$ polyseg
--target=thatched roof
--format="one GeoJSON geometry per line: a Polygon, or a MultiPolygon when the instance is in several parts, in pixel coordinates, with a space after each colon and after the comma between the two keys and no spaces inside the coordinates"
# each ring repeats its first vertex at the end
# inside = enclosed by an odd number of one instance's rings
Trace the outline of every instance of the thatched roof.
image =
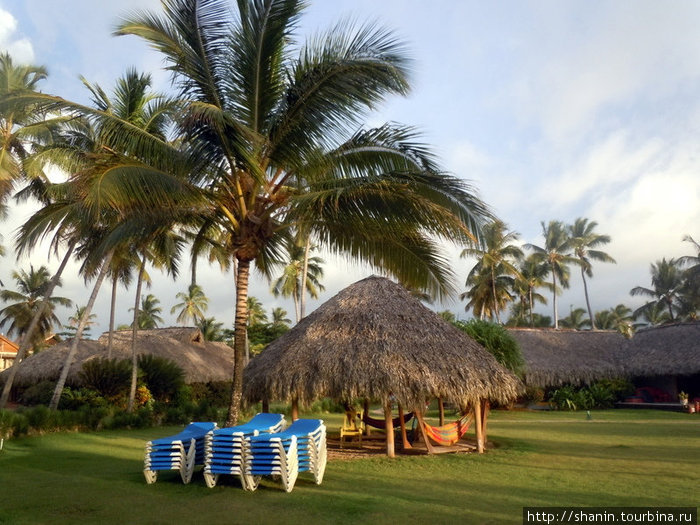
{"type": "Polygon", "coordinates": [[[391,394],[407,408],[417,407],[427,399],[438,397],[462,405],[484,397],[504,403],[516,397],[522,387],[518,378],[501,366],[483,347],[425,307],[402,287],[385,278],[369,277],[348,287],[322,305],[292,329],[270,345],[249,363],[244,372],[244,395],[250,402],[262,399],[290,400],[296,398],[304,404],[325,396],[341,400],[363,397],[382,399],[391,394]]]}
{"type": "MultiPolygon", "coordinates": [[[[196,328],[164,328],[166,329],[142,330],[138,332],[136,346],[138,354],[152,354],[171,359],[184,370],[186,383],[218,381],[230,381],[233,368],[233,350],[225,344],[204,341],[201,332],[196,328]]],[[[71,344],[69,340],[26,358],[19,366],[15,380],[16,386],[26,386],[41,380],[57,380],[71,344]]],[[[75,359],[68,375],[68,383],[76,383],[83,363],[89,360],[107,356],[107,346],[108,334],[104,333],[97,341],[83,340],[79,344],[75,359]]],[[[131,358],[131,330],[115,331],[112,358],[131,358]]],[[[0,374],[0,383],[4,375],[0,374]]]]}
{"type": "Polygon", "coordinates": [[[663,325],[638,331],[632,338],[625,360],[625,367],[628,374],[632,376],[681,375],[690,375],[700,373],[700,322],[663,325]]]}
{"type": "Polygon", "coordinates": [[[525,363],[525,384],[536,386],[556,386],[567,383],[587,383],[606,378],[669,375],[688,375],[700,373],[700,322],[658,326],[638,331],[630,340],[615,331],[577,331],[569,330],[508,328],[519,344],[525,363]]]}

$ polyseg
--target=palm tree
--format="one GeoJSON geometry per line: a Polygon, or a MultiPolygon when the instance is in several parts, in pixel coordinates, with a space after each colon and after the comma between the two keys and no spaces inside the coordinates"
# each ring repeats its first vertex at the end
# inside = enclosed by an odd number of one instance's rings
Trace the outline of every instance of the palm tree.
{"type": "Polygon", "coordinates": [[[579,260],[569,254],[571,247],[570,240],[567,234],[566,228],[562,222],[551,220],[547,226],[541,221],[542,230],[545,241],[544,247],[540,247],[532,244],[525,244],[526,249],[533,250],[536,261],[547,263],[552,277],[554,326],[557,330],[559,326],[558,320],[557,301],[558,288],[557,287],[557,277],[562,288],[568,288],[569,284],[569,264],[579,264],[579,260]]]}
{"type": "Polygon", "coordinates": [[[51,296],[48,300],[48,305],[45,309],[42,300],[51,282],[51,275],[46,267],[42,266],[35,270],[32,264],[28,273],[23,270],[11,273],[19,291],[5,290],[0,291],[0,299],[6,303],[12,303],[0,310],[0,328],[9,323],[8,335],[14,335],[22,339],[29,337],[29,346],[35,348],[40,345],[51,332],[54,325],[61,325],[55,313],[55,306],[62,306],[70,307],[72,303],[68,298],[51,296]],[[38,329],[29,335],[28,329],[35,314],[41,309],[42,313],[39,318],[38,329]]]}
{"type": "MultiPolygon", "coordinates": [[[[76,311],[72,316],[68,318],[68,324],[64,326],[65,331],[61,335],[71,338],[75,337],[75,334],[80,321],[83,317],[86,307],[84,306],[76,306],[76,311]]],[[[90,326],[95,325],[96,314],[91,313],[87,317],[86,327],[83,334],[88,337],[90,336],[90,326]]]]}
{"type": "Polygon", "coordinates": [[[276,307],[271,310],[272,317],[272,321],[271,323],[273,327],[282,326],[289,327],[292,323],[291,319],[287,318],[287,311],[280,307],[276,307]]]}
{"type": "Polygon", "coordinates": [[[464,309],[468,312],[471,307],[474,316],[482,320],[488,317],[493,321],[496,317],[498,309],[503,310],[513,297],[509,292],[513,285],[513,277],[506,275],[499,265],[493,270],[484,266],[476,265],[469,274],[466,283],[467,291],[459,295],[460,300],[469,300],[464,309]]]}
{"type": "Polygon", "coordinates": [[[621,333],[627,337],[631,337],[634,330],[632,323],[632,310],[623,304],[618,304],[617,306],[608,310],[600,311],[595,314],[596,325],[601,329],[608,330],[615,330],[621,333]]]}
{"type": "Polygon", "coordinates": [[[540,262],[534,254],[530,254],[520,262],[518,269],[519,272],[514,281],[514,291],[520,298],[520,307],[522,316],[527,311],[529,319],[529,325],[534,328],[534,316],[533,311],[535,303],[547,304],[546,297],[535,290],[543,287],[551,290],[551,283],[547,282],[546,278],[549,272],[548,266],[544,263],[540,262]]]}
{"type": "Polygon", "coordinates": [[[595,322],[590,303],[586,279],[586,275],[592,278],[592,265],[591,260],[612,263],[617,263],[611,256],[602,251],[593,249],[600,245],[607,244],[611,241],[610,236],[595,233],[594,230],[598,224],[594,221],[589,222],[587,218],[577,218],[573,225],[568,226],[570,238],[570,245],[573,249],[574,255],[578,258],[584,287],[585,298],[588,311],[591,329],[596,329],[595,322]]]}
{"type": "Polygon", "coordinates": [[[292,297],[295,307],[296,323],[302,319],[302,303],[304,302],[303,287],[313,299],[317,299],[319,295],[326,288],[319,282],[323,277],[323,258],[316,256],[309,256],[309,252],[315,247],[301,245],[296,238],[290,238],[286,243],[287,260],[282,273],[272,284],[272,292],[275,297],[292,297]],[[306,278],[306,286],[302,287],[302,281],[304,274],[306,278]]]}
{"type": "Polygon", "coordinates": [[[208,300],[201,287],[195,284],[191,284],[188,289],[187,293],[180,292],[175,296],[182,301],[172,307],[170,313],[173,314],[179,311],[176,321],[180,324],[186,325],[190,322],[195,325],[204,320],[204,314],[208,307],[208,300]]]}
{"type": "Polygon", "coordinates": [[[561,325],[566,328],[570,328],[576,330],[581,330],[585,327],[590,327],[591,323],[590,319],[585,319],[584,316],[587,312],[582,308],[577,308],[575,309],[571,308],[569,316],[561,320],[561,325]]]}
{"type": "Polygon", "coordinates": [[[216,318],[212,317],[210,318],[202,318],[196,321],[196,325],[202,333],[205,340],[210,341],[224,341],[225,337],[223,330],[223,323],[216,322],[216,318]]]}
{"type": "Polygon", "coordinates": [[[252,326],[266,323],[268,321],[267,314],[261,302],[257,298],[253,296],[249,296],[247,299],[247,310],[248,314],[247,325],[252,326]]]}
{"type": "Polygon", "coordinates": [[[641,322],[638,322],[633,325],[635,328],[660,325],[671,321],[666,307],[663,303],[655,302],[650,302],[633,312],[633,318],[636,320],[641,318],[641,322]]]}
{"type": "Polygon", "coordinates": [[[516,279],[519,273],[514,263],[523,257],[523,253],[519,246],[511,243],[518,239],[518,234],[514,232],[508,232],[505,223],[499,220],[495,220],[483,227],[483,246],[474,245],[462,251],[460,257],[475,257],[479,260],[471,271],[480,273],[489,272],[492,288],[492,307],[496,321],[500,324],[499,309],[496,286],[497,278],[509,276],[516,279]],[[495,274],[498,269],[500,275],[495,274]]]}
{"type": "MultiPolygon", "coordinates": [[[[163,319],[158,315],[162,312],[162,308],[158,306],[160,302],[154,295],[149,294],[146,296],[141,298],[141,304],[138,310],[137,325],[139,330],[151,330],[157,328],[159,323],[163,323],[163,319]]],[[[134,309],[130,307],[129,311],[134,311],[134,309]]]]}
{"type": "Polygon", "coordinates": [[[122,22],[116,34],[140,36],[162,54],[184,101],[180,126],[192,159],[199,162],[191,180],[206,190],[210,203],[203,215],[202,225],[214,225],[227,236],[223,243],[237,259],[235,360],[231,404],[226,424],[237,422],[241,398],[247,316],[246,310],[250,265],[254,262],[267,276],[287,230],[291,225],[338,253],[345,253],[394,274],[404,282],[443,295],[450,291],[450,269],[439,253],[437,239],[463,241],[477,234],[488,210],[463,181],[440,172],[426,148],[417,142],[414,129],[394,125],[356,131],[370,109],[389,95],[407,93],[407,62],[400,43],[390,33],[372,26],[357,28],[339,25],[299,49],[296,58],[294,32],[305,4],[300,0],[239,1],[235,15],[222,0],[165,0],[163,14],[139,13],[122,22]]]}
{"type": "Polygon", "coordinates": [[[673,259],[667,260],[663,257],[661,260],[651,264],[650,270],[652,277],[652,288],[648,288],[637,286],[630,291],[631,296],[646,296],[654,299],[636,310],[633,315],[636,317],[653,304],[663,305],[667,310],[670,322],[675,321],[677,313],[679,309],[679,296],[682,290],[684,284],[683,277],[683,272],[677,259],[673,259]]]}

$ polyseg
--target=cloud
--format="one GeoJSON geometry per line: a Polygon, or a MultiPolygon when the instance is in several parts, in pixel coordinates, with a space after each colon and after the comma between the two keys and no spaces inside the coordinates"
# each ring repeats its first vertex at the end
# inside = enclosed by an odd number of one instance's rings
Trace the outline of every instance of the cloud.
{"type": "Polygon", "coordinates": [[[16,62],[24,64],[32,64],[35,58],[33,46],[29,39],[15,36],[17,28],[17,21],[11,13],[0,8],[0,50],[5,50],[11,55],[16,62]]]}

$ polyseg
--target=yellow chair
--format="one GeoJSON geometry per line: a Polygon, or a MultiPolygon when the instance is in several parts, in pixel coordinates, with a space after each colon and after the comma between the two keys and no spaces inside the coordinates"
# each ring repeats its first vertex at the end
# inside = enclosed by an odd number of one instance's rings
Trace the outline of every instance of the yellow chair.
{"type": "Polygon", "coordinates": [[[340,448],[342,448],[346,437],[350,438],[357,437],[358,439],[358,446],[362,448],[362,437],[364,430],[364,425],[362,420],[363,410],[357,411],[352,409],[347,411],[346,411],[342,426],[340,429],[340,448]]]}

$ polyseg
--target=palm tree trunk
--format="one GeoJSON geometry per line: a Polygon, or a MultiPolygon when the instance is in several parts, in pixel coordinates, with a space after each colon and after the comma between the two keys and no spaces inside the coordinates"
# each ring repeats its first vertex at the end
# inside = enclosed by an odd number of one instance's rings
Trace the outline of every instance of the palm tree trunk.
{"type": "Polygon", "coordinates": [[[57,409],[65,382],[76,353],[83,332],[88,323],[91,312],[103,281],[108,272],[113,253],[111,251],[107,256],[101,268],[89,299],[79,323],[68,354],[65,361],[54,391],[49,407],[52,411],[57,409]]]}
{"type": "Polygon", "coordinates": [[[581,269],[581,273],[583,281],[585,297],[591,326],[591,330],[595,330],[596,328],[593,315],[590,304],[588,291],[587,287],[587,283],[585,277],[584,267],[582,265],[581,269]]]}
{"type": "Polygon", "coordinates": [[[115,320],[116,296],[118,283],[118,278],[114,275],[112,286],[111,296],[110,313],[109,331],[108,335],[107,354],[107,359],[111,359],[111,357],[113,346],[114,324],[115,320]]]}
{"type": "Polygon", "coordinates": [[[311,238],[307,237],[306,242],[303,262],[303,266],[301,280],[301,284],[300,311],[299,320],[303,319],[305,316],[306,292],[307,286],[307,279],[309,259],[310,247],[310,239],[311,238]]]}
{"type": "Polygon", "coordinates": [[[502,324],[499,317],[499,313],[498,309],[496,292],[495,277],[494,272],[492,266],[491,273],[492,287],[492,291],[494,310],[496,321],[498,324],[502,324]]]}
{"type": "Polygon", "coordinates": [[[146,258],[145,252],[142,257],[137,282],[136,296],[134,310],[134,315],[132,327],[131,354],[132,352],[132,372],[129,399],[127,409],[128,412],[132,412],[134,408],[138,373],[138,368],[136,352],[136,339],[138,328],[139,307],[143,280],[145,270],[146,258]]]}
{"type": "Polygon", "coordinates": [[[533,288],[531,285],[528,292],[529,294],[529,307],[530,327],[534,327],[533,306],[533,288]]]}
{"type": "Polygon", "coordinates": [[[247,327],[247,320],[248,314],[247,307],[248,289],[250,269],[250,260],[239,260],[237,272],[236,295],[236,308],[234,326],[234,365],[231,398],[225,425],[228,427],[236,425],[239,417],[242,395],[243,372],[246,347],[247,327]]]}
{"type": "Polygon", "coordinates": [[[554,328],[558,330],[558,323],[557,300],[556,278],[556,274],[553,266],[552,265],[553,287],[553,301],[554,323],[554,328]]]}
{"type": "Polygon", "coordinates": [[[70,258],[78,241],[74,241],[69,244],[68,249],[56,273],[51,280],[47,288],[43,300],[39,306],[21,342],[17,353],[12,365],[9,370],[7,379],[0,397],[0,409],[4,409],[7,403],[9,396],[19,364],[25,357],[30,346],[33,335],[39,325],[40,320],[49,304],[50,297],[58,284],[61,276],[70,258]]]}
{"type": "Polygon", "coordinates": [[[193,256],[191,263],[191,285],[196,285],[197,265],[197,258],[193,256]]]}

